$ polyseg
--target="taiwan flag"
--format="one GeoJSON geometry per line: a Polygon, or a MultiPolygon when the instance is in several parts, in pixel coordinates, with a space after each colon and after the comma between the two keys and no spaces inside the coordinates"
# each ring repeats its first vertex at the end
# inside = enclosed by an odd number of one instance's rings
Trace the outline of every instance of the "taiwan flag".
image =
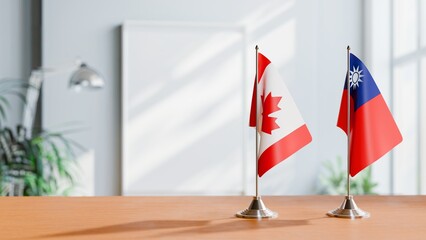
{"type": "Polygon", "coordinates": [[[258,89],[260,94],[256,94],[256,81],[254,87],[250,117],[250,126],[256,127],[256,116],[258,120],[257,132],[260,136],[258,167],[258,174],[261,176],[273,167],[312,141],[312,137],[293,100],[284,82],[277,71],[268,59],[260,53],[258,53],[258,89]],[[258,102],[257,117],[256,114],[256,97],[258,102]]]}
{"type": "Polygon", "coordinates": [[[347,103],[348,91],[346,82],[345,84],[338,119],[337,126],[343,130],[349,136],[350,166],[350,175],[354,176],[388,152],[402,141],[402,136],[374,80],[365,65],[354,55],[350,53],[350,74],[349,78],[350,84],[350,133],[347,132],[347,103]]]}

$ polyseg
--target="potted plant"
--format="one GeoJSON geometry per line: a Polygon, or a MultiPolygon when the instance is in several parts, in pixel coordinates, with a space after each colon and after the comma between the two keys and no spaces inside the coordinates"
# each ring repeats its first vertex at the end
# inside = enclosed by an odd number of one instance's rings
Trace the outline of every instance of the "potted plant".
{"type": "Polygon", "coordinates": [[[74,172],[73,171],[77,165],[75,159],[74,148],[81,146],[65,136],[68,130],[55,132],[43,130],[31,137],[25,132],[32,130],[19,125],[14,130],[3,125],[7,115],[7,110],[10,106],[9,100],[6,95],[12,95],[19,98],[24,102],[26,98],[23,93],[27,88],[32,87],[27,84],[16,80],[4,80],[0,82],[0,194],[4,196],[29,196],[52,195],[67,195],[75,184],[74,172]]]}

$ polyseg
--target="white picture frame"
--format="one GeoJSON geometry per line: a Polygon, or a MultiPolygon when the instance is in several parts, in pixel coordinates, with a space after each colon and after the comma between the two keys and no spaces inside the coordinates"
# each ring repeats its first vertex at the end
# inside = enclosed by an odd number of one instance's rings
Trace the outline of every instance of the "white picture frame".
{"type": "Polygon", "coordinates": [[[246,71],[246,36],[244,27],[205,23],[188,23],[142,22],[126,21],[122,27],[122,46],[121,127],[122,195],[239,195],[244,193],[246,173],[248,102],[247,89],[250,89],[246,71]]]}

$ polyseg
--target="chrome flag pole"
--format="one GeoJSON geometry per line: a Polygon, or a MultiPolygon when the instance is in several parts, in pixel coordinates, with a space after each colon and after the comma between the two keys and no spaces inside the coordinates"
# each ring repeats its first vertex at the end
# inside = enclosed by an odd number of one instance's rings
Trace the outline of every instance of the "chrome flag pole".
{"type": "Polygon", "coordinates": [[[259,135],[257,131],[258,125],[259,127],[258,118],[258,112],[259,108],[258,97],[259,92],[258,91],[259,80],[258,71],[259,67],[258,60],[258,52],[259,48],[257,44],[255,47],[256,58],[255,56],[256,62],[255,79],[256,85],[255,83],[256,89],[256,118],[255,137],[255,148],[256,166],[256,170],[255,174],[256,178],[255,188],[256,188],[255,194],[256,194],[255,198],[259,198],[258,185],[259,177],[258,173],[258,169],[259,163],[258,165],[259,153],[259,135]]]}
{"type": "Polygon", "coordinates": [[[350,74],[350,46],[347,46],[347,73],[346,77],[347,95],[347,193],[344,200],[339,208],[328,212],[327,215],[332,217],[347,218],[355,219],[356,218],[367,218],[370,216],[369,213],[364,211],[357,207],[352,195],[350,193],[350,169],[351,153],[350,148],[351,144],[351,101],[350,103],[351,97],[350,74]]]}
{"type": "Polygon", "coordinates": [[[258,101],[258,85],[259,81],[258,74],[258,52],[259,48],[257,44],[255,47],[256,53],[256,75],[255,80],[256,94],[255,98],[256,104],[256,112],[255,116],[256,116],[255,138],[256,144],[255,142],[256,170],[255,174],[256,178],[255,188],[256,188],[255,195],[251,203],[247,209],[241,211],[236,213],[236,216],[242,218],[254,218],[258,219],[267,218],[274,218],[278,216],[278,214],[268,209],[263,202],[259,194],[258,187],[259,176],[258,171],[259,148],[258,119],[259,104],[258,101]]]}

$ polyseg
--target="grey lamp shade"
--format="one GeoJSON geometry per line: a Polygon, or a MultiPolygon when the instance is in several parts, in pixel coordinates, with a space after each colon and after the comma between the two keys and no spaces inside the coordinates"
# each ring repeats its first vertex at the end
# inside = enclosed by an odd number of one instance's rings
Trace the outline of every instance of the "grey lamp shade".
{"type": "Polygon", "coordinates": [[[70,79],[69,86],[74,89],[78,90],[82,88],[93,89],[99,89],[103,87],[104,85],[104,81],[102,77],[93,69],[88,66],[84,63],[79,66],[79,67],[72,75],[70,79]]]}

